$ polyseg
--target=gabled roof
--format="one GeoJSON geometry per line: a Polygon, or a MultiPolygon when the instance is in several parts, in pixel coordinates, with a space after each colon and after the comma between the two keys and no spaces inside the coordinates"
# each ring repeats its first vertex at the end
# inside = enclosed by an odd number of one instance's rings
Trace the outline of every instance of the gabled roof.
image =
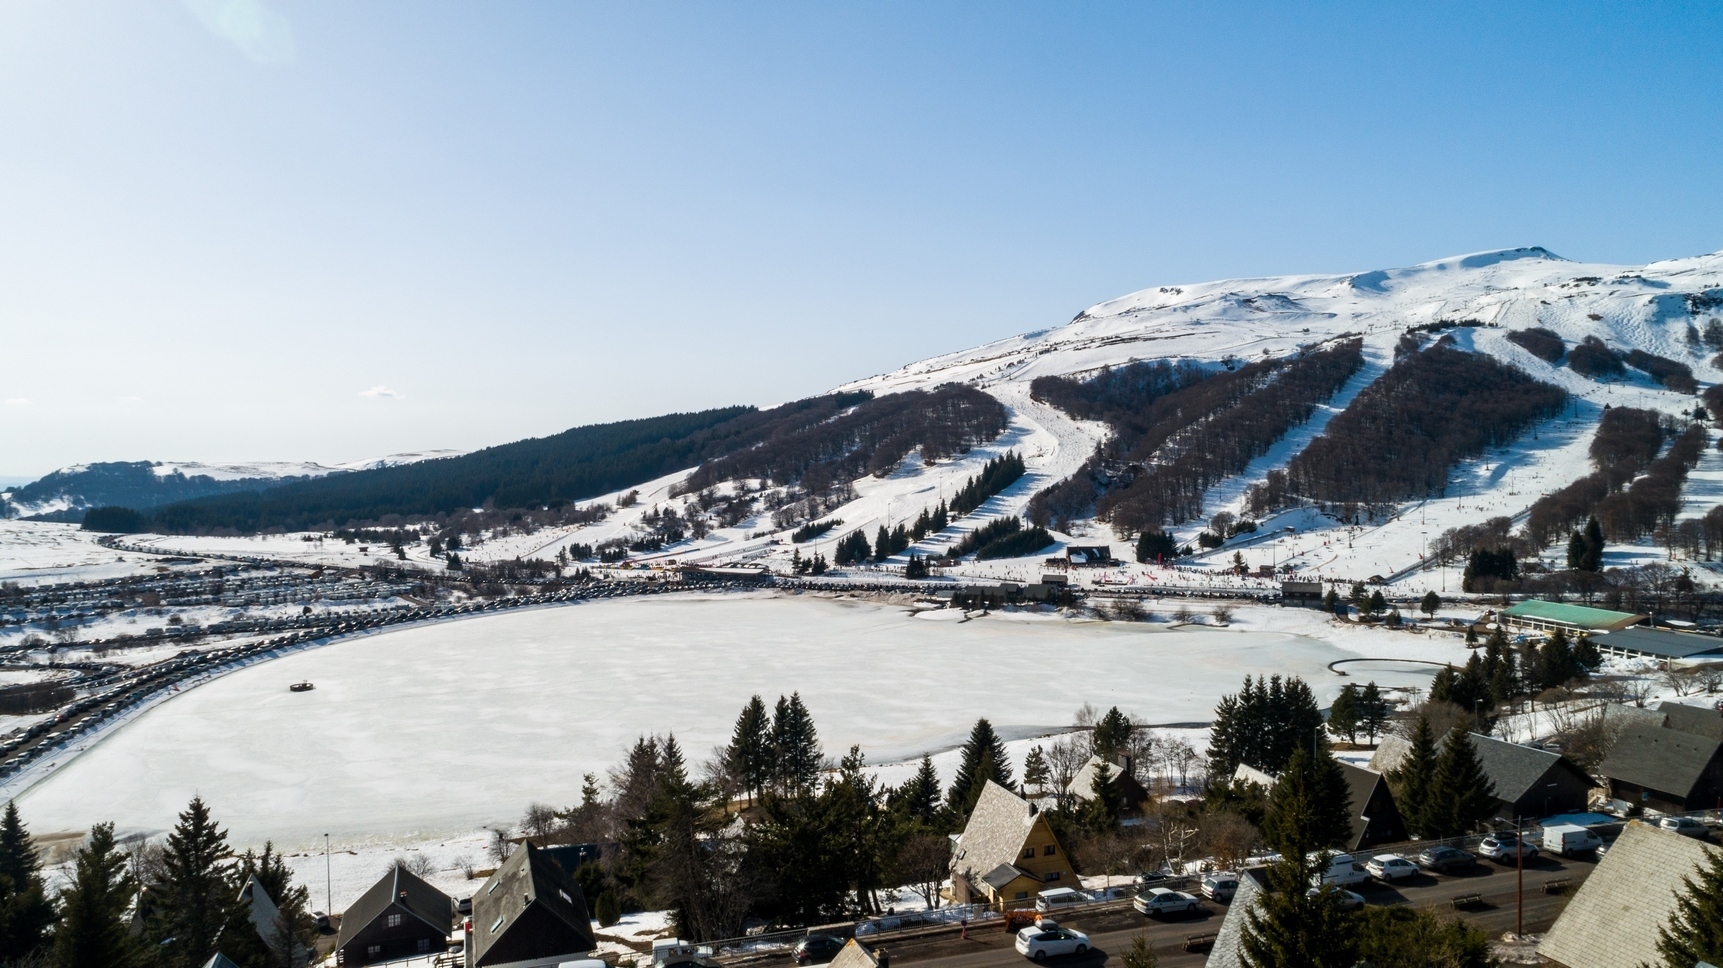
{"type": "Polygon", "coordinates": [[[1031,804],[995,782],[988,779],[958,843],[952,866],[953,873],[964,877],[972,883],[978,883],[1002,865],[1012,864],[1018,858],[1028,834],[1034,825],[1038,813],[1031,804]]]}
{"type": "Polygon", "coordinates": [[[878,968],[879,963],[877,955],[851,937],[830,963],[829,968],[878,968]]]}
{"type": "MultiPolygon", "coordinates": [[[[1379,786],[1385,785],[1386,781],[1382,775],[1342,761],[1340,765],[1349,791],[1352,835],[1348,845],[1355,847],[1361,844],[1368,830],[1371,820],[1388,821],[1388,817],[1372,817],[1366,814],[1372,798],[1379,786]]],[[[1397,805],[1390,796],[1387,802],[1395,814],[1393,828],[1404,828],[1397,815],[1397,805]]]]}
{"type": "Polygon", "coordinates": [[[1539,784],[1552,769],[1559,769],[1562,761],[1560,754],[1512,743],[1474,732],[1469,735],[1476,749],[1480,766],[1494,784],[1496,798],[1508,803],[1517,802],[1539,784]]]}
{"type": "Polygon", "coordinates": [[[1605,761],[1598,768],[1599,774],[1610,779],[1685,798],[1693,789],[1719,751],[1720,741],[1671,729],[1651,727],[1630,727],[1624,729],[1605,761]]]}
{"type": "Polygon", "coordinates": [[[1034,875],[1012,864],[1001,864],[985,875],[980,879],[985,883],[996,890],[1000,890],[1016,879],[1023,877],[1036,878],[1034,875]]]}
{"type": "Polygon", "coordinates": [[[487,964],[486,957],[509,937],[516,925],[531,920],[532,945],[557,949],[519,953],[515,946],[524,942],[518,938],[506,940],[508,948],[503,960],[512,961],[527,957],[542,958],[591,951],[596,945],[584,897],[578,883],[549,855],[529,842],[521,845],[473,897],[473,965],[487,964]]]}
{"type": "Polygon", "coordinates": [[[454,922],[453,902],[450,898],[401,866],[396,865],[347,909],[342,918],[336,947],[345,947],[360,932],[396,902],[407,912],[445,937],[452,931],[454,922]]]}
{"type": "Polygon", "coordinates": [[[1383,774],[1393,771],[1411,750],[1410,742],[1397,734],[1387,734],[1381,737],[1377,748],[1370,761],[1368,768],[1372,771],[1383,774]]]}
{"type": "Polygon", "coordinates": [[[255,875],[250,875],[241,890],[240,897],[250,901],[250,913],[249,918],[263,940],[273,946],[276,930],[276,922],[279,916],[278,907],[255,875]]]}
{"type": "Polygon", "coordinates": [[[1095,777],[1104,763],[1110,771],[1111,778],[1128,806],[1135,806],[1147,798],[1148,794],[1142,784],[1117,764],[1093,755],[1073,777],[1065,792],[1078,800],[1085,801],[1091,799],[1095,777]]]}
{"type": "Polygon", "coordinates": [[[1268,892],[1265,868],[1249,868],[1241,872],[1237,890],[1229,904],[1206,963],[1206,968],[1246,968],[1243,957],[1242,948],[1245,926],[1251,914],[1261,908],[1263,898],[1268,892]]]}
{"type": "Polygon", "coordinates": [[[203,964],[202,968],[240,968],[237,964],[222,954],[218,952],[203,964]]]}
{"type": "Polygon", "coordinates": [[[1663,701],[1656,710],[1665,716],[1665,725],[1669,728],[1705,738],[1723,740],[1723,710],[1669,701],[1663,701]]]}
{"type": "Polygon", "coordinates": [[[1539,953],[1571,968],[1602,968],[1663,963],[1656,946],[1660,927],[1664,926],[1674,908],[1676,893],[1684,891],[1684,878],[1692,877],[1713,849],[1695,839],[1631,822],[1585,881],[1539,945],[1539,953]]]}

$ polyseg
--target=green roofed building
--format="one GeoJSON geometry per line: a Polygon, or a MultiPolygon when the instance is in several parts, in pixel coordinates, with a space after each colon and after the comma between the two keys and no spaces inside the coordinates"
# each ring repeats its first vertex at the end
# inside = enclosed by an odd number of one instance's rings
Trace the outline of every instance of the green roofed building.
{"type": "Polygon", "coordinates": [[[1561,629],[1571,632],[1598,632],[1619,630],[1644,623],[1649,616],[1563,603],[1557,603],[1538,600],[1529,600],[1514,605],[1502,611],[1501,620],[1506,627],[1528,630],[1551,631],[1561,629]]]}

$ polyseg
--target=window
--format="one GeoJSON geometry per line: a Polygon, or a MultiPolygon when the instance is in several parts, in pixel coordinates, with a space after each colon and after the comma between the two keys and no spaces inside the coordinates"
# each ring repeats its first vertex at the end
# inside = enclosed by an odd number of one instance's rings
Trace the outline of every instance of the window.
{"type": "Polygon", "coordinates": [[[382,945],[367,945],[366,952],[367,959],[375,958],[381,955],[382,949],[382,945]]]}
{"type": "Polygon", "coordinates": [[[392,913],[385,916],[385,926],[389,928],[399,927],[402,922],[402,915],[398,913],[392,913]]]}
{"type": "Polygon", "coordinates": [[[1045,880],[1049,882],[1060,880],[1061,872],[1055,871],[1045,874],[1045,880]]]}
{"type": "Polygon", "coordinates": [[[1014,900],[1025,900],[1028,896],[1028,892],[1024,891],[1015,893],[1014,900]]]}
{"type": "Polygon", "coordinates": [[[505,919],[503,916],[499,916],[489,930],[494,933],[503,925],[505,919]]]}
{"type": "Polygon", "coordinates": [[[417,951],[422,953],[431,951],[431,940],[428,938],[420,938],[417,943],[417,951]]]}
{"type": "Polygon", "coordinates": [[[1056,846],[1054,845],[1050,844],[1043,847],[1043,855],[1048,856],[1056,854],[1056,846]]]}
{"type": "Polygon", "coordinates": [[[558,894],[565,903],[572,905],[574,904],[572,897],[564,890],[558,888],[558,894]]]}
{"type": "Polygon", "coordinates": [[[1035,849],[1031,846],[1024,849],[1024,856],[1026,859],[1035,857],[1035,849]]]}

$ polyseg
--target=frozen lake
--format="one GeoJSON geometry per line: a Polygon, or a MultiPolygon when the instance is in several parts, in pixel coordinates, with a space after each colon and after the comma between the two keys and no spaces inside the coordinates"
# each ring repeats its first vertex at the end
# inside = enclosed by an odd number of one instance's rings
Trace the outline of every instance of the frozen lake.
{"type": "MultiPolygon", "coordinates": [[[[1246,673],[1303,675],[1325,703],[1345,683],[1325,663],[1356,655],[1317,639],[1284,633],[1213,630],[1167,631],[1147,626],[998,614],[961,623],[951,611],[912,616],[907,608],[796,597],[685,597],[583,604],[449,622],[355,639],[254,666],[197,688],[141,716],[25,794],[19,804],[35,831],[74,830],[108,819],[125,829],[164,830],[195,792],[202,795],[239,845],[271,839],[303,845],[329,831],[340,836],[434,837],[516,819],[533,800],[560,805],[577,802],[584,771],[603,775],[640,733],[674,731],[694,765],[723,743],[748,696],[800,692],[813,713],[826,753],[834,757],[858,743],[876,764],[948,747],[981,715],[1011,735],[1067,723],[1080,704],[1114,705],[1153,723],[1208,720],[1218,696],[1235,690],[1246,673]],[[288,684],[312,679],[315,691],[290,694],[288,684]]],[[[1429,677],[1408,672],[1375,676],[1380,682],[1427,682],[1429,677]]]]}

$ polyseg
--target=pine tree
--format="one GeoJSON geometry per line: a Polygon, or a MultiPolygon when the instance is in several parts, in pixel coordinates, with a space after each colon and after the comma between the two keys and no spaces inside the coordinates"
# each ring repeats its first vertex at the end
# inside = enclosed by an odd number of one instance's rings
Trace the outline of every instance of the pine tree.
{"type": "Polygon", "coordinates": [[[1374,616],[1387,610],[1387,602],[1380,589],[1373,591],[1369,599],[1369,613],[1374,616]]]}
{"type": "Polygon", "coordinates": [[[775,773],[779,784],[786,789],[809,789],[817,780],[823,757],[812,718],[797,692],[787,699],[780,697],[772,724],[772,742],[777,767],[775,773]]]}
{"type": "Polygon", "coordinates": [[[1351,833],[1351,796],[1342,770],[1323,742],[1315,754],[1305,747],[1296,750],[1269,795],[1263,830],[1265,843],[1285,856],[1295,854],[1302,855],[1343,845],[1351,833]]]}
{"type": "Polygon", "coordinates": [[[127,870],[127,858],[115,845],[112,822],[94,825],[87,844],[77,852],[71,883],[60,895],[61,921],[54,935],[53,964],[56,968],[133,968],[144,963],[142,952],[127,929],[127,911],[136,893],[136,884],[127,870]]]}
{"type": "Polygon", "coordinates": [[[669,733],[660,747],[661,775],[664,782],[669,784],[686,785],[688,781],[685,759],[675,738],[673,733],[669,733]]]}
{"type": "Polygon", "coordinates": [[[765,705],[760,695],[753,695],[738,716],[730,745],[725,749],[725,764],[731,775],[743,788],[750,800],[767,785],[771,778],[772,768],[771,725],[765,705]]]}
{"type": "Polygon", "coordinates": [[[1462,724],[1453,728],[1445,739],[1433,773],[1427,798],[1430,813],[1424,818],[1427,827],[1421,832],[1427,836],[1444,837],[1469,833],[1493,814],[1495,797],[1494,783],[1484,772],[1477,758],[1475,746],[1462,724]]]}
{"type": "Polygon", "coordinates": [[[1333,890],[1308,893],[1307,886],[1319,875],[1326,849],[1342,844],[1350,833],[1350,795],[1338,763],[1321,748],[1314,754],[1303,746],[1295,751],[1271,793],[1263,828],[1265,842],[1282,856],[1267,869],[1270,891],[1262,897],[1259,907],[1247,916],[1242,946],[1246,963],[1257,968],[1280,968],[1293,965],[1326,968],[1350,968],[1354,964],[1357,941],[1352,919],[1339,910],[1333,890]]]}
{"type": "Polygon", "coordinates": [[[1586,554],[1580,566],[1581,571],[1596,572],[1601,570],[1605,546],[1603,531],[1597,517],[1591,516],[1588,521],[1585,531],[1586,546],[1586,554]]]}
{"type": "Polygon", "coordinates": [[[1587,672],[1595,671],[1602,663],[1602,656],[1596,645],[1588,634],[1581,632],[1578,637],[1573,648],[1574,659],[1579,668],[1587,672]]]}
{"type": "Polygon", "coordinates": [[[1370,742],[1374,743],[1388,722],[1390,711],[1389,703],[1382,695],[1376,683],[1372,680],[1366,684],[1360,695],[1359,701],[1360,717],[1360,728],[1366,732],[1370,742]]]}
{"type": "Polygon", "coordinates": [[[1118,825],[1122,804],[1122,798],[1113,768],[1103,761],[1096,770],[1091,780],[1089,795],[1083,806],[1081,821],[1084,827],[1093,832],[1101,833],[1115,829],[1118,825]]]}
{"type": "Polygon", "coordinates": [[[1441,606],[1441,599],[1434,590],[1427,591],[1420,604],[1420,610],[1428,617],[1433,617],[1435,613],[1441,606]]]}
{"type": "Polygon", "coordinates": [[[1039,792],[1045,791],[1052,778],[1050,766],[1047,761],[1044,750],[1039,744],[1030,749],[1025,758],[1023,781],[1025,792],[1032,790],[1039,792]]]}
{"type": "Polygon", "coordinates": [[[1322,609],[1332,614],[1337,612],[1339,605],[1338,595],[1334,589],[1330,587],[1322,599],[1322,609]]]}
{"type": "Polygon", "coordinates": [[[1013,785],[1012,773],[1004,745],[986,718],[977,719],[967,743],[963,746],[961,761],[953,784],[947,793],[947,802],[953,810],[966,817],[989,779],[1010,789],[1013,785]]]}
{"type": "Polygon", "coordinates": [[[1144,531],[1139,537],[1135,550],[1136,561],[1144,563],[1166,560],[1177,556],[1176,538],[1169,532],[1164,530],[1144,531]]]}
{"type": "Polygon", "coordinates": [[[1359,694],[1355,684],[1347,683],[1337,696],[1331,707],[1327,724],[1329,730],[1336,735],[1345,735],[1349,742],[1355,743],[1357,733],[1362,717],[1359,701],[1359,694]]]}
{"type": "Polygon", "coordinates": [[[877,532],[873,555],[876,561],[884,561],[893,554],[892,537],[890,532],[883,523],[877,532]]]}
{"type": "Polygon", "coordinates": [[[937,772],[928,755],[924,755],[917,773],[898,792],[899,801],[903,804],[904,812],[912,819],[923,824],[933,824],[938,814],[941,796],[941,786],[937,772]]]}
{"type": "MultiPolygon", "coordinates": [[[[310,913],[309,891],[305,886],[293,884],[291,871],[280,854],[274,852],[272,843],[267,841],[261,854],[248,850],[240,859],[237,879],[242,885],[248,877],[254,877],[276,906],[277,915],[274,923],[263,927],[261,961],[271,968],[300,968],[314,948],[317,937],[315,924],[310,913]]],[[[239,961],[238,955],[224,933],[222,952],[239,961]]],[[[248,923],[237,934],[242,936],[251,934],[248,923]]]]}
{"type": "Polygon", "coordinates": [[[1128,749],[1135,728],[1131,721],[1115,706],[1110,708],[1096,723],[1093,729],[1092,740],[1094,754],[1105,760],[1111,760],[1120,753],[1128,749]]]}
{"type": "Polygon", "coordinates": [[[233,881],[228,862],[231,857],[226,834],[212,819],[201,798],[194,797],[168,836],[159,868],[147,886],[150,903],[145,936],[150,943],[161,945],[170,940],[162,959],[171,968],[199,968],[216,953],[219,936],[232,920],[240,886],[233,881]]]}
{"type": "Polygon", "coordinates": [[[24,961],[46,948],[48,931],[55,919],[53,904],[47,899],[39,855],[20,817],[15,803],[9,801],[0,822],[0,957],[24,961]]]}
{"type": "Polygon", "coordinates": [[[1540,661],[1543,678],[1541,685],[1545,688],[1559,686],[1579,676],[1581,672],[1566,632],[1557,628],[1548,639],[1540,652],[1540,661]]]}
{"type": "Polygon", "coordinates": [[[1667,968],[1689,968],[1700,963],[1723,964],[1723,853],[1712,851],[1697,873],[1697,879],[1684,877],[1684,891],[1676,895],[1676,908],[1665,925],[1660,928],[1657,946],[1667,968]]]}
{"type": "Polygon", "coordinates": [[[1420,715],[1411,737],[1408,751],[1397,767],[1387,774],[1395,794],[1395,798],[1410,832],[1422,837],[1433,836],[1435,818],[1431,817],[1429,809],[1431,790],[1437,765],[1438,753],[1433,729],[1427,716],[1420,715]]]}

